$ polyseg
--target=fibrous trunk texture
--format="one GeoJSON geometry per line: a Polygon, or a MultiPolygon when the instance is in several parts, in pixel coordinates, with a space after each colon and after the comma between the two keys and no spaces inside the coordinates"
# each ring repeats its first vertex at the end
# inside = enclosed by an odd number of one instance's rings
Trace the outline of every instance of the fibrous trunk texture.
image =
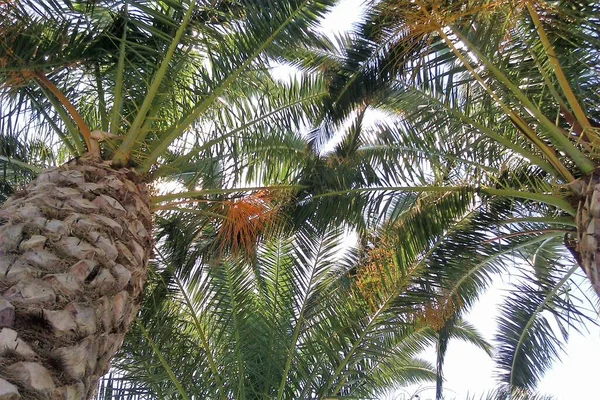
{"type": "Polygon", "coordinates": [[[600,242],[600,171],[596,171],[578,184],[580,199],[576,218],[578,233],[575,256],[590,280],[595,291],[600,297],[600,249],[598,246],[600,242]]]}
{"type": "Polygon", "coordinates": [[[0,209],[0,357],[0,399],[85,399],[94,396],[98,379],[108,370],[110,360],[121,345],[125,334],[139,309],[147,265],[152,246],[149,196],[146,185],[132,169],[112,169],[110,163],[81,158],[54,169],[46,170],[23,191],[11,197],[0,209]]]}

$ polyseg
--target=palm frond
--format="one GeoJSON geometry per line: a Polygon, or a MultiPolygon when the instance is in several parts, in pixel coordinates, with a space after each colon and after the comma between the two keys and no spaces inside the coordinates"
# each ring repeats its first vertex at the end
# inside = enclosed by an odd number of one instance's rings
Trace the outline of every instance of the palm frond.
{"type": "Polygon", "coordinates": [[[88,142],[86,130],[103,129],[121,137],[106,144],[104,156],[114,158],[120,163],[142,164],[146,171],[169,151],[175,151],[179,157],[190,150],[186,138],[191,131],[202,131],[210,121],[221,131],[260,128],[281,111],[288,114],[278,116],[282,126],[297,128],[303,116],[297,112],[303,106],[297,97],[310,86],[307,81],[289,88],[287,95],[276,87],[266,71],[271,60],[283,57],[297,46],[290,38],[300,34],[308,42],[321,40],[312,28],[334,2],[330,1],[271,2],[259,6],[253,1],[239,3],[236,7],[226,7],[214,17],[214,5],[204,2],[113,2],[76,6],[69,2],[40,3],[27,1],[9,7],[1,23],[8,28],[3,30],[0,72],[6,78],[2,98],[20,100],[9,102],[2,110],[11,115],[23,115],[23,111],[47,117],[57,129],[44,132],[49,137],[59,136],[76,154],[83,151],[82,138],[73,125],[79,114],[83,117],[79,127],[88,142]],[[276,97],[280,102],[262,114],[256,110],[276,97]],[[253,118],[233,120],[250,110],[253,118]]]}
{"type": "Polygon", "coordinates": [[[513,388],[534,389],[537,382],[555,359],[559,358],[561,349],[570,329],[579,330],[584,321],[591,321],[570,299],[570,280],[579,267],[575,264],[565,273],[557,276],[556,269],[538,281],[530,279],[517,286],[501,307],[501,314],[499,318],[499,329],[495,340],[500,343],[497,358],[501,381],[513,388]]]}
{"type": "MultiPolygon", "coordinates": [[[[179,391],[172,378],[171,372],[189,397],[200,396],[206,398],[257,397],[304,398],[314,396],[329,397],[367,398],[394,386],[433,379],[435,373],[429,364],[414,357],[430,341],[417,338],[423,334],[404,324],[393,314],[378,318],[379,328],[365,337],[363,332],[369,321],[369,310],[362,306],[347,279],[348,268],[352,265],[340,262],[338,252],[340,233],[335,231],[324,234],[307,228],[288,238],[274,238],[259,247],[255,260],[227,257],[195,259],[195,278],[163,280],[160,273],[155,273],[146,305],[141,314],[140,329],[134,328],[115,367],[114,380],[105,380],[103,393],[111,386],[127,387],[130,393],[146,394],[149,398],[178,396],[179,391]],[[154,345],[148,346],[149,336],[144,335],[141,326],[150,334],[154,345]],[[160,288],[167,283],[172,290],[160,288]],[[154,291],[162,293],[162,297],[153,295],[154,291]]],[[[161,259],[158,272],[168,266],[160,264],[185,261],[188,257],[170,250],[161,259]]],[[[176,265],[170,265],[175,276],[180,274],[176,265]]],[[[124,390],[121,398],[132,397],[124,390]]]]}

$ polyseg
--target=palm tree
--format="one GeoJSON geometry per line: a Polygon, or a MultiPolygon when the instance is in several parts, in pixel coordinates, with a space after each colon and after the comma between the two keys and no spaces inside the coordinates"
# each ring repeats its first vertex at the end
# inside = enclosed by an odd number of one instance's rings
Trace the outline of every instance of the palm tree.
{"type": "Polygon", "coordinates": [[[252,244],[268,225],[262,215],[276,213],[276,198],[284,198],[297,172],[295,157],[303,152],[303,140],[291,133],[313,114],[323,91],[319,79],[307,78],[282,85],[267,74],[271,62],[292,52],[301,37],[310,44],[312,27],[333,2],[327,1],[246,2],[146,1],[99,2],[21,1],[0,3],[0,47],[2,163],[8,183],[2,185],[7,193],[19,185],[24,172],[37,178],[25,188],[14,192],[0,207],[1,334],[0,395],[6,398],[90,398],[139,310],[149,260],[153,247],[153,211],[174,209],[200,213],[206,219],[219,219],[214,241],[221,250],[252,244]],[[262,185],[262,191],[235,188],[249,183],[262,185]],[[151,182],[176,182],[170,186],[152,187],[151,182]],[[197,202],[207,206],[199,211],[190,206],[197,202]]]}
{"type": "MultiPolygon", "coordinates": [[[[169,234],[169,247],[157,257],[157,272],[181,269],[173,264],[194,263],[197,270],[194,279],[172,278],[172,296],[151,295],[115,363],[115,372],[101,383],[100,398],[129,399],[144,398],[276,398],[281,399],[314,398],[370,398],[394,387],[435,379],[435,367],[417,357],[418,353],[436,338],[435,331],[428,325],[414,323],[414,308],[406,301],[404,312],[398,313],[400,305],[376,312],[370,307],[371,294],[362,290],[349,275],[359,261],[356,251],[340,252],[344,236],[341,230],[319,231],[307,225],[292,235],[273,238],[261,246],[254,260],[231,256],[198,258],[196,253],[187,253],[183,258],[178,250],[201,247],[196,221],[175,215],[169,222],[179,228],[169,234]]],[[[457,322],[456,336],[481,344],[479,337],[469,325],[457,322]]],[[[151,286],[163,294],[165,282],[161,273],[151,286]]]]}
{"type": "MultiPolygon", "coordinates": [[[[493,275],[516,273],[517,282],[500,313],[498,365],[500,381],[511,389],[531,389],[555,357],[570,328],[579,328],[586,315],[576,299],[581,294],[574,279],[581,267],[598,295],[595,212],[598,127],[598,27],[594,16],[599,12],[596,2],[528,1],[458,1],[381,1],[369,9],[367,20],[339,46],[344,54],[315,52],[301,62],[310,67],[317,59],[331,89],[329,123],[374,107],[396,117],[355,140],[361,147],[357,152],[372,160],[398,158],[383,171],[389,184],[347,188],[333,187],[318,195],[335,203],[341,197],[360,197],[363,203],[387,206],[391,220],[406,214],[407,205],[416,205],[411,212],[421,214],[424,209],[433,214],[415,224],[402,224],[397,236],[410,246],[416,241],[430,240],[430,251],[425,257],[420,285],[460,313],[467,309],[490,283],[493,275]],[[397,210],[388,206],[395,202],[405,206],[397,210]],[[556,322],[559,332],[551,328],[556,322]]],[[[451,321],[452,312],[444,320],[451,321]]]]}

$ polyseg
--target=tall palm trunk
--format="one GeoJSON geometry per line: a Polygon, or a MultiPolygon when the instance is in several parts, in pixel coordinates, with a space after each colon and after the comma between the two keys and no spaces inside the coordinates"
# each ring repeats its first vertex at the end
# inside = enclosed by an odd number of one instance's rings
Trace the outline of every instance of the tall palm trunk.
{"type": "Polygon", "coordinates": [[[574,254],[590,280],[595,291],[600,297],[600,191],[600,171],[596,170],[586,178],[579,181],[578,188],[580,200],[578,206],[576,218],[578,236],[574,254]]]}
{"type": "Polygon", "coordinates": [[[0,209],[0,342],[0,399],[84,399],[93,396],[98,380],[108,369],[110,359],[121,346],[124,336],[139,308],[148,261],[152,246],[149,196],[146,185],[135,171],[128,169],[113,169],[108,162],[79,158],[59,167],[45,171],[25,190],[12,196],[0,209]]]}

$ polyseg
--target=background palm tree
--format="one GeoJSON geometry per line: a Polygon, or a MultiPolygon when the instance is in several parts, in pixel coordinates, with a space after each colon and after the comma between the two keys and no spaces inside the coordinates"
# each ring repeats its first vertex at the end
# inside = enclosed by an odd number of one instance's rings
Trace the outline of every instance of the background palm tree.
{"type": "MultiPolygon", "coordinates": [[[[273,238],[259,248],[256,259],[252,260],[232,256],[199,258],[193,253],[179,259],[177,248],[195,248],[199,243],[197,226],[191,221],[176,217],[170,221],[191,234],[170,237],[169,251],[158,257],[157,270],[180,270],[171,261],[193,263],[198,271],[195,280],[172,278],[171,296],[151,296],[115,364],[115,373],[102,382],[101,398],[159,398],[370,398],[392,388],[435,378],[435,367],[419,359],[417,355],[426,346],[436,340],[436,332],[426,323],[415,324],[416,305],[401,301],[385,310],[373,310],[372,294],[353,279],[351,273],[360,261],[355,251],[342,251],[344,236],[340,230],[321,233],[307,226],[289,237],[273,238]]],[[[469,325],[458,321],[453,336],[486,348],[490,348],[469,325]]],[[[153,290],[163,294],[165,281],[157,274],[153,290]]]]}
{"type": "MultiPolygon", "coordinates": [[[[498,274],[515,273],[518,282],[502,309],[497,339],[501,345],[497,356],[501,382],[511,389],[531,389],[559,353],[560,344],[568,335],[569,327],[578,329],[587,317],[578,299],[589,300],[575,278],[581,265],[593,286],[597,283],[590,248],[595,248],[594,207],[595,170],[597,165],[597,81],[598,27],[592,15],[598,11],[594,2],[556,2],[430,1],[377,2],[368,11],[366,21],[329,53],[318,50],[307,55],[300,64],[322,69],[330,92],[328,117],[319,137],[330,138],[331,126],[375,108],[396,118],[355,136],[356,153],[370,160],[397,159],[377,174],[388,178],[388,183],[350,188],[330,186],[315,197],[327,198],[332,207],[348,203],[376,204],[375,209],[385,208],[391,221],[407,215],[423,215],[417,224],[398,224],[399,247],[408,248],[415,242],[433,240],[424,259],[421,285],[462,314],[498,274]]],[[[597,299],[588,303],[597,311],[597,299]]],[[[444,319],[452,321],[453,312],[444,319]]]]}
{"type": "Polygon", "coordinates": [[[332,2],[271,2],[267,5],[250,2],[91,2],[46,2],[26,1],[3,4],[0,23],[0,46],[2,165],[8,179],[2,190],[9,192],[29,177],[38,176],[28,187],[11,196],[1,207],[0,243],[2,352],[0,383],[4,394],[29,398],[89,398],[137,313],[152,247],[152,213],[157,210],[182,209],[199,202],[209,206],[197,211],[204,218],[221,220],[215,234],[220,249],[252,243],[264,232],[263,214],[275,213],[274,194],[294,178],[297,164],[293,161],[303,150],[302,140],[290,132],[312,114],[323,92],[319,79],[305,79],[281,85],[267,74],[271,61],[292,52],[297,43],[291,38],[315,39],[311,29],[332,2]],[[238,198],[254,190],[235,188],[249,182],[265,186],[277,185],[278,189],[257,193],[261,206],[246,214],[248,202],[238,198]],[[169,181],[178,183],[153,190],[148,183],[169,181]]]}

